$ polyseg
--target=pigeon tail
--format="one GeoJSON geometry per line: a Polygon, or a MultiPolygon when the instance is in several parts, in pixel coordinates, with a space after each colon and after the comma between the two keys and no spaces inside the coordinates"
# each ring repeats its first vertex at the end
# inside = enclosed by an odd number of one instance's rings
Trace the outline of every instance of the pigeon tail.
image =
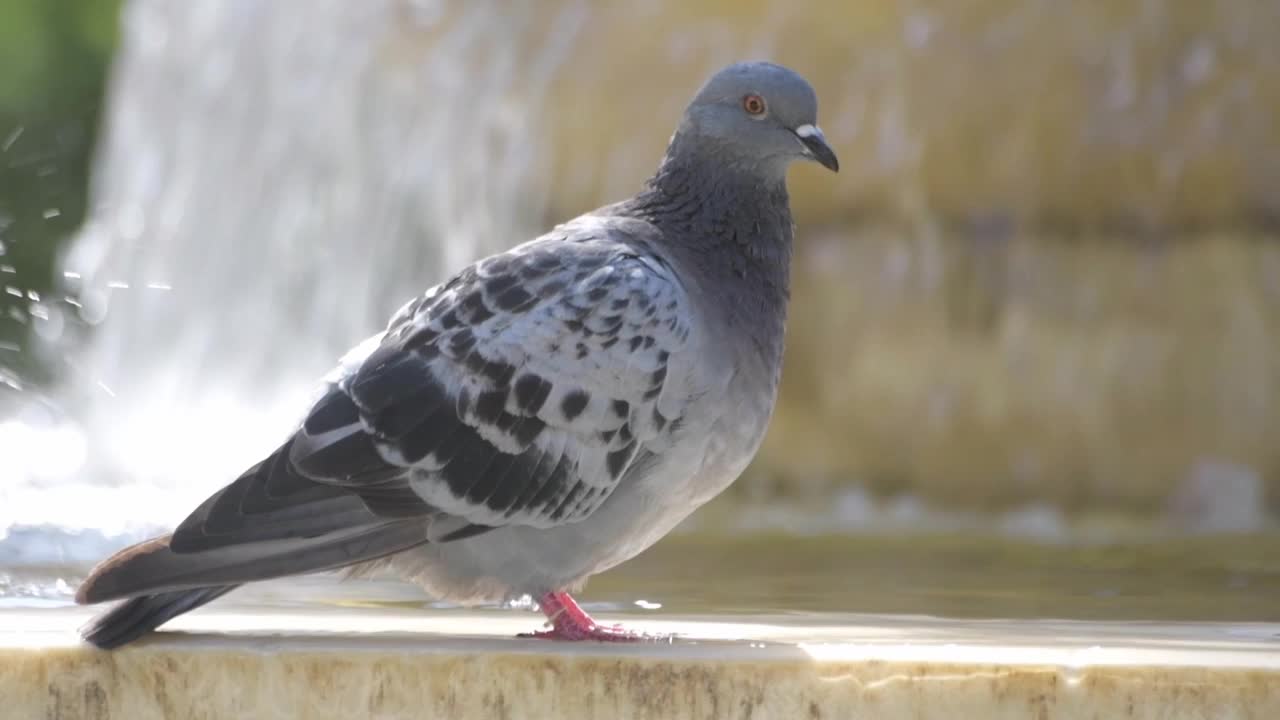
{"type": "Polygon", "coordinates": [[[103,650],[109,650],[128,644],[155,629],[167,621],[216,599],[235,589],[239,585],[225,585],[187,590],[172,591],[130,598],[95,619],[81,629],[82,637],[91,644],[103,650]]]}
{"type": "Polygon", "coordinates": [[[81,631],[84,639],[101,648],[111,648],[126,644],[173,618],[216,599],[245,582],[340,568],[376,559],[428,542],[426,524],[418,520],[402,520],[377,524],[313,538],[267,542],[189,553],[177,553],[170,548],[170,536],[159,537],[124,549],[95,568],[76,593],[77,604],[90,604],[120,599],[126,600],[102,615],[81,631]]]}
{"type": "Polygon", "coordinates": [[[427,523],[414,519],[378,523],[314,537],[253,543],[193,553],[174,552],[169,546],[170,536],[165,536],[144,542],[121,551],[94,568],[77,592],[77,604],[91,604],[174,590],[192,590],[336,569],[380,558],[428,542],[427,523]]]}

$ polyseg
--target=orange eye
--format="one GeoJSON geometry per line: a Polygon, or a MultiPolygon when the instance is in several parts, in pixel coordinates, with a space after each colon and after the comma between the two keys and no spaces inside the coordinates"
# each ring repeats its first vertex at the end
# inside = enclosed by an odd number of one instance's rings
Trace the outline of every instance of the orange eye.
{"type": "Polygon", "coordinates": [[[764,115],[767,109],[765,100],[760,96],[756,94],[748,94],[743,98],[742,103],[743,109],[750,115],[754,117],[760,117],[764,115]]]}

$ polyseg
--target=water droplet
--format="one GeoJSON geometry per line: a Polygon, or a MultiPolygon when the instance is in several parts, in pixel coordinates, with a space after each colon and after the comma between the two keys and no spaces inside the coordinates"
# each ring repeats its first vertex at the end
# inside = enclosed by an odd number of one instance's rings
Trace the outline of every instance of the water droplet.
{"type": "Polygon", "coordinates": [[[19,125],[12,130],[5,138],[2,144],[0,142],[0,152],[7,152],[16,142],[25,130],[24,126],[19,125]]]}
{"type": "Polygon", "coordinates": [[[98,291],[87,291],[80,298],[81,305],[79,314],[82,320],[88,324],[93,325],[101,323],[106,317],[108,310],[108,294],[98,291]]]}
{"type": "Polygon", "coordinates": [[[0,369],[0,385],[10,387],[11,389],[21,391],[23,388],[19,380],[14,376],[0,369]]]}
{"type": "Polygon", "coordinates": [[[34,324],[33,329],[38,336],[47,341],[52,342],[59,340],[62,336],[65,328],[65,314],[55,306],[39,304],[32,306],[32,315],[41,321],[34,324]]]}

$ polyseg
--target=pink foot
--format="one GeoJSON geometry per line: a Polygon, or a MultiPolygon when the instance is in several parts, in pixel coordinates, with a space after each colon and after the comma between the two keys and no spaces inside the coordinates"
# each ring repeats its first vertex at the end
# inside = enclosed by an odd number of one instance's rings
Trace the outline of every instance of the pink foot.
{"type": "Polygon", "coordinates": [[[523,634],[519,636],[564,641],[579,641],[590,640],[610,642],[629,642],[662,639],[626,630],[617,625],[611,626],[599,626],[566,592],[549,592],[538,600],[540,608],[548,618],[551,625],[551,629],[523,634]]]}

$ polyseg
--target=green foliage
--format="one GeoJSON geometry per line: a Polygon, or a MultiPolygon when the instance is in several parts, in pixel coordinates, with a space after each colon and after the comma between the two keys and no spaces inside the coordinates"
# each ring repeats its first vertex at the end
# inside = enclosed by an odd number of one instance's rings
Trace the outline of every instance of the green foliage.
{"type": "Polygon", "coordinates": [[[89,164],[110,58],[117,36],[119,0],[0,0],[0,382],[7,370],[25,378],[39,380],[42,374],[27,352],[31,291],[44,300],[54,287],[54,267],[60,248],[84,218],[89,164]]]}

